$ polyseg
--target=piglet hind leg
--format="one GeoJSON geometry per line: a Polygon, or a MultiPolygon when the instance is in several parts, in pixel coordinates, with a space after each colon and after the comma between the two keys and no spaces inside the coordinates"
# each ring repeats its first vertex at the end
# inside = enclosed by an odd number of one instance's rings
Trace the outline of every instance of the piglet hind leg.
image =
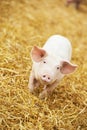
{"type": "Polygon", "coordinates": [[[39,83],[36,79],[33,71],[33,69],[30,74],[28,87],[31,93],[33,93],[36,88],[39,87],[39,83]]]}
{"type": "Polygon", "coordinates": [[[52,94],[52,93],[55,88],[56,86],[57,88],[58,82],[54,82],[53,84],[46,86],[44,86],[44,90],[40,93],[39,97],[41,98],[39,99],[42,99],[46,97],[51,94],[52,94]]]}

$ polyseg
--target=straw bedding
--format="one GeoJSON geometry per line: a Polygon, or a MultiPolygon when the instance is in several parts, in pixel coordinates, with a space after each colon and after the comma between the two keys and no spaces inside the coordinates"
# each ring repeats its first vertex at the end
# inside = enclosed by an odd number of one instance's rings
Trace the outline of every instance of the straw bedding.
{"type": "Polygon", "coordinates": [[[73,5],[66,7],[65,5],[65,1],[51,0],[1,0],[0,3],[0,130],[87,130],[87,6],[84,4],[80,5],[80,9],[77,11],[73,5]],[[78,64],[78,69],[72,74],[65,77],[60,83],[58,87],[54,90],[53,94],[43,100],[39,99],[39,90],[34,94],[30,94],[28,87],[28,81],[32,65],[30,56],[30,52],[33,46],[33,45],[42,46],[45,42],[49,36],[54,34],[60,34],[66,36],[72,42],[73,52],[72,59],[72,63],[78,64]]]}

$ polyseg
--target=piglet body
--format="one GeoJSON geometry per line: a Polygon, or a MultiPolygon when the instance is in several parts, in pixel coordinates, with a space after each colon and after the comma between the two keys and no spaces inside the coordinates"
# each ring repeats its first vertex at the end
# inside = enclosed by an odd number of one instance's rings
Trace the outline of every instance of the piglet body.
{"type": "Polygon", "coordinates": [[[72,49],[70,41],[66,38],[62,36],[58,35],[52,35],[47,41],[42,48],[40,48],[36,46],[34,46],[31,52],[31,56],[33,63],[32,69],[29,80],[29,88],[32,93],[41,83],[44,87],[44,89],[40,94],[40,98],[43,98],[53,91],[53,89],[57,86],[59,82],[64,76],[65,75],[71,73],[75,70],[77,66],[73,64],[70,63],[71,56],[72,52],[72,49]]]}

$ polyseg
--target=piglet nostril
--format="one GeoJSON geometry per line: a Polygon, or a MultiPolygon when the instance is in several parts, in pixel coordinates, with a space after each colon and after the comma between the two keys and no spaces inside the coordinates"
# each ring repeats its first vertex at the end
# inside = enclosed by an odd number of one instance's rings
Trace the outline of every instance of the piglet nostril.
{"type": "Polygon", "coordinates": [[[48,80],[50,80],[50,77],[48,77],[48,80]]]}
{"type": "Polygon", "coordinates": [[[43,75],[43,78],[47,77],[45,76],[47,75],[43,75]]]}

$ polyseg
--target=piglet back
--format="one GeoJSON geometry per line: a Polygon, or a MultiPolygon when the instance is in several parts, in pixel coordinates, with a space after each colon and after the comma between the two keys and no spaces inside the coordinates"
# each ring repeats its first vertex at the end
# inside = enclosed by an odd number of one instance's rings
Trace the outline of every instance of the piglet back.
{"type": "Polygon", "coordinates": [[[52,55],[56,57],[57,59],[57,57],[61,57],[62,59],[70,61],[72,52],[72,49],[70,41],[65,37],[60,35],[54,35],[50,37],[45,44],[44,43],[43,49],[47,51],[47,53],[52,55]]]}

